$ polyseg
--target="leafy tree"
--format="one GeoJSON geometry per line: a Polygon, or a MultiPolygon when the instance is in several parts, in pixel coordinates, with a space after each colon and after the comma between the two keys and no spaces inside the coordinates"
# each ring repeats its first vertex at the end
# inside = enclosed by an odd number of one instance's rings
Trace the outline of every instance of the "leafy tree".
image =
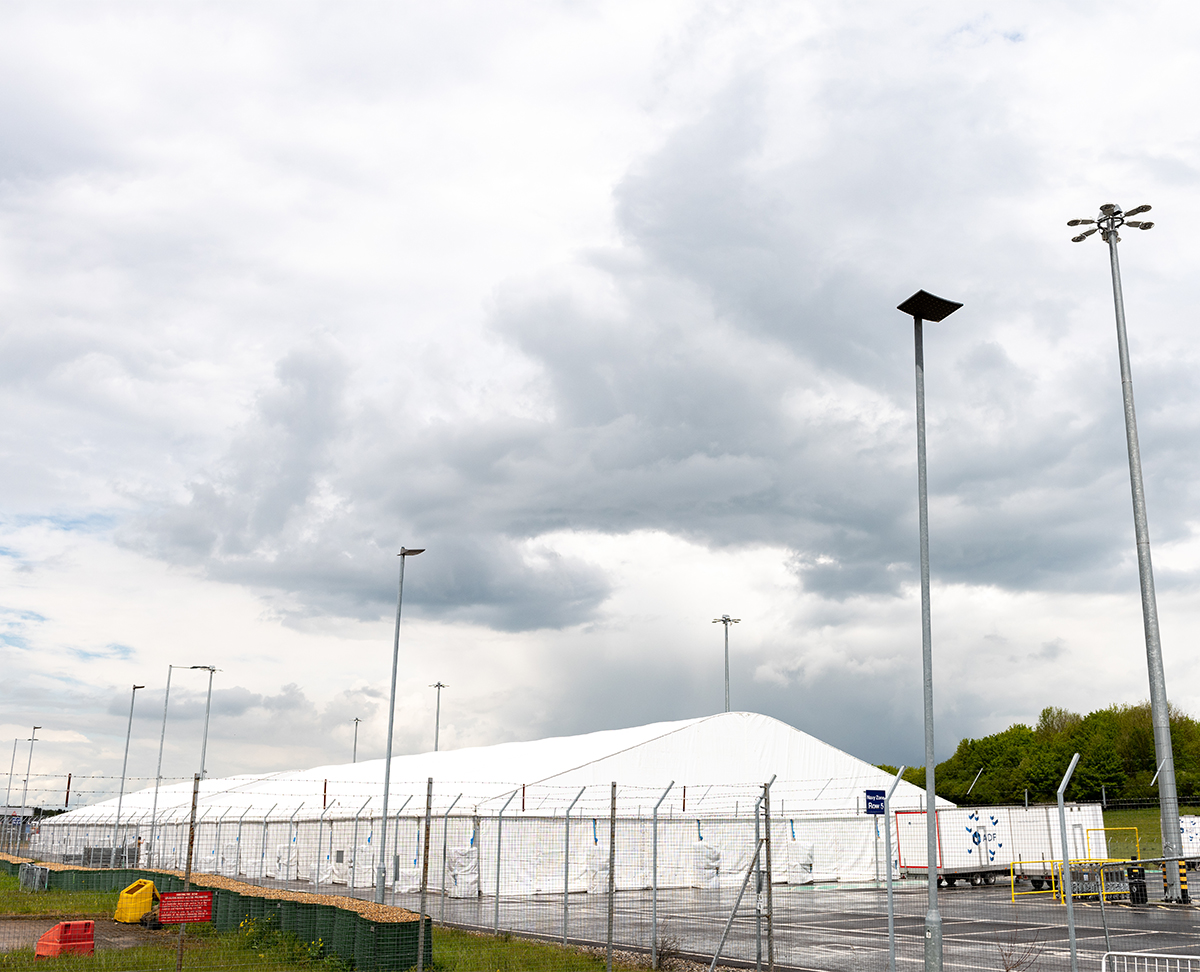
{"type": "MultiPolygon", "coordinates": [[[[1149,786],[1157,770],[1152,719],[1148,702],[1137,705],[1115,705],[1083,715],[1054,706],[1043,709],[1034,729],[1020,723],[981,739],[962,739],[953,755],[936,767],[938,795],[955,803],[996,804],[1023,802],[1026,790],[1031,801],[1050,803],[1075,751],[1081,757],[1065,796],[1072,800],[1120,799],[1157,797],[1157,788],[1149,786]]],[[[1200,794],[1200,723],[1173,707],[1170,712],[1173,754],[1180,797],[1192,798],[1200,794]]],[[[906,770],[905,780],[924,787],[924,767],[906,770]]],[[[893,774],[897,767],[880,766],[893,774]]]]}

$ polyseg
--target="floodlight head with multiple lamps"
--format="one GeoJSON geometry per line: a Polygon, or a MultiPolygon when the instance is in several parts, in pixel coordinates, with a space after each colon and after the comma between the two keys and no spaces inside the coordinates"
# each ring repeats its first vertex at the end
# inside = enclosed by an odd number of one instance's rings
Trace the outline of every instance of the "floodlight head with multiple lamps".
{"type": "Polygon", "coordinates": [[[1122,225],[1142,230],[1150,230],[1155,224],[1151,221],[1128,220],[1128,217],[1151,211],[1152,207],[1145,203],[1124,213],[1117,204],[1107,203],[1100,207],[1099,219],[1072,219],[1066,224],[1070,227],[1093,225],[1092,229],[1083,232],[1072,238],[1072,242],[1082,242],[1089,236],[1099,231],[1103,240],[1107,242],[1112,238],[1117,242],[1122,241],[1117,232],[1122,225]]]}

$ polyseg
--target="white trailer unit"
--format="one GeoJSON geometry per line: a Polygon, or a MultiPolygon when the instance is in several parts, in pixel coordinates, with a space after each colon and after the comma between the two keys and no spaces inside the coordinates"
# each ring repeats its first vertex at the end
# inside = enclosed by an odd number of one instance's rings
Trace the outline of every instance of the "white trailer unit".
{"type": "Polygon", "coordinates": [[[1182,848],[1185,855],[1190,856],[1200,856],[1200,816],[1190,815],[1181,815],[1180,819],[1181,839],[1182,848]]]}
{"type": "MultiPolygon", "coordinates": [[[[1044,805],[1031,807],[1009,806],[945,809],[937,811],[938,873],[943,882],[951,887],[959,880],[968,880],[974,885],[995,883],[996,877],[1014,871],[1018,877],[1028,877],[1037,886],[1049,879],[1052,863],[1063,859],[1057,806],[1044,805]]],[[[1108,857],[1101,806],[1094,804],[1070,804],[1066,808],[1069,856],[1071,860],[1100,860],[1108,857]]],[[[897,811],[894,816],[897,839],[897,865],[901,872],[924,872],[927,868],[926,816],[924,811],[897,811]]]]}

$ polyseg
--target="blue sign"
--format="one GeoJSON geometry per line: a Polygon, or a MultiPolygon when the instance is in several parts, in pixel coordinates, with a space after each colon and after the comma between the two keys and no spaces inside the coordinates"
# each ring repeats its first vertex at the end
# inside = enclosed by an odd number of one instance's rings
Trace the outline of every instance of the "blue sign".
{"type": "Polygon", "coordinates": [[[866,813],[872,815],[883,815],[885,812],[885,797],[886,795],[884,790],[865,790],[866,802],[866,813]]]}

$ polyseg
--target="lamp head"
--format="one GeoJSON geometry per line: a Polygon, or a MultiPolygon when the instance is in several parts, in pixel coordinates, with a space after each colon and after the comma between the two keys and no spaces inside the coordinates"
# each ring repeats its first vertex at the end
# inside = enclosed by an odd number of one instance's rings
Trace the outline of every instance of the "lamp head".
{"type": "Polygon", "coordinates": [[[1145,212],[1149,212],[1152,208],[1149,204],[1143,204],[1130,210],[1125,213],[1126,216],[1137,215],[1145,212]]]}
{"type": "Polygon", "coordinates": [[[1107,203],[1100,206],[1100,212],[1107,216],[1112,216],[1117,212],[1119,208],[1116,204],[1107,203]]]}
{"type": "Polygon", "coordinates": [[[963,306],[962,302],[957,302],[938,297],[923,290],[919,290],[896,308],[900,311],[917,319],[934,322],[939,322],[963,306]]]}
{"type": "Polygon", "coordinates": [[[425,548],[409,548],[401,547],[398,556],[403,557],[415,556],[425,552],[425,548]]]}

